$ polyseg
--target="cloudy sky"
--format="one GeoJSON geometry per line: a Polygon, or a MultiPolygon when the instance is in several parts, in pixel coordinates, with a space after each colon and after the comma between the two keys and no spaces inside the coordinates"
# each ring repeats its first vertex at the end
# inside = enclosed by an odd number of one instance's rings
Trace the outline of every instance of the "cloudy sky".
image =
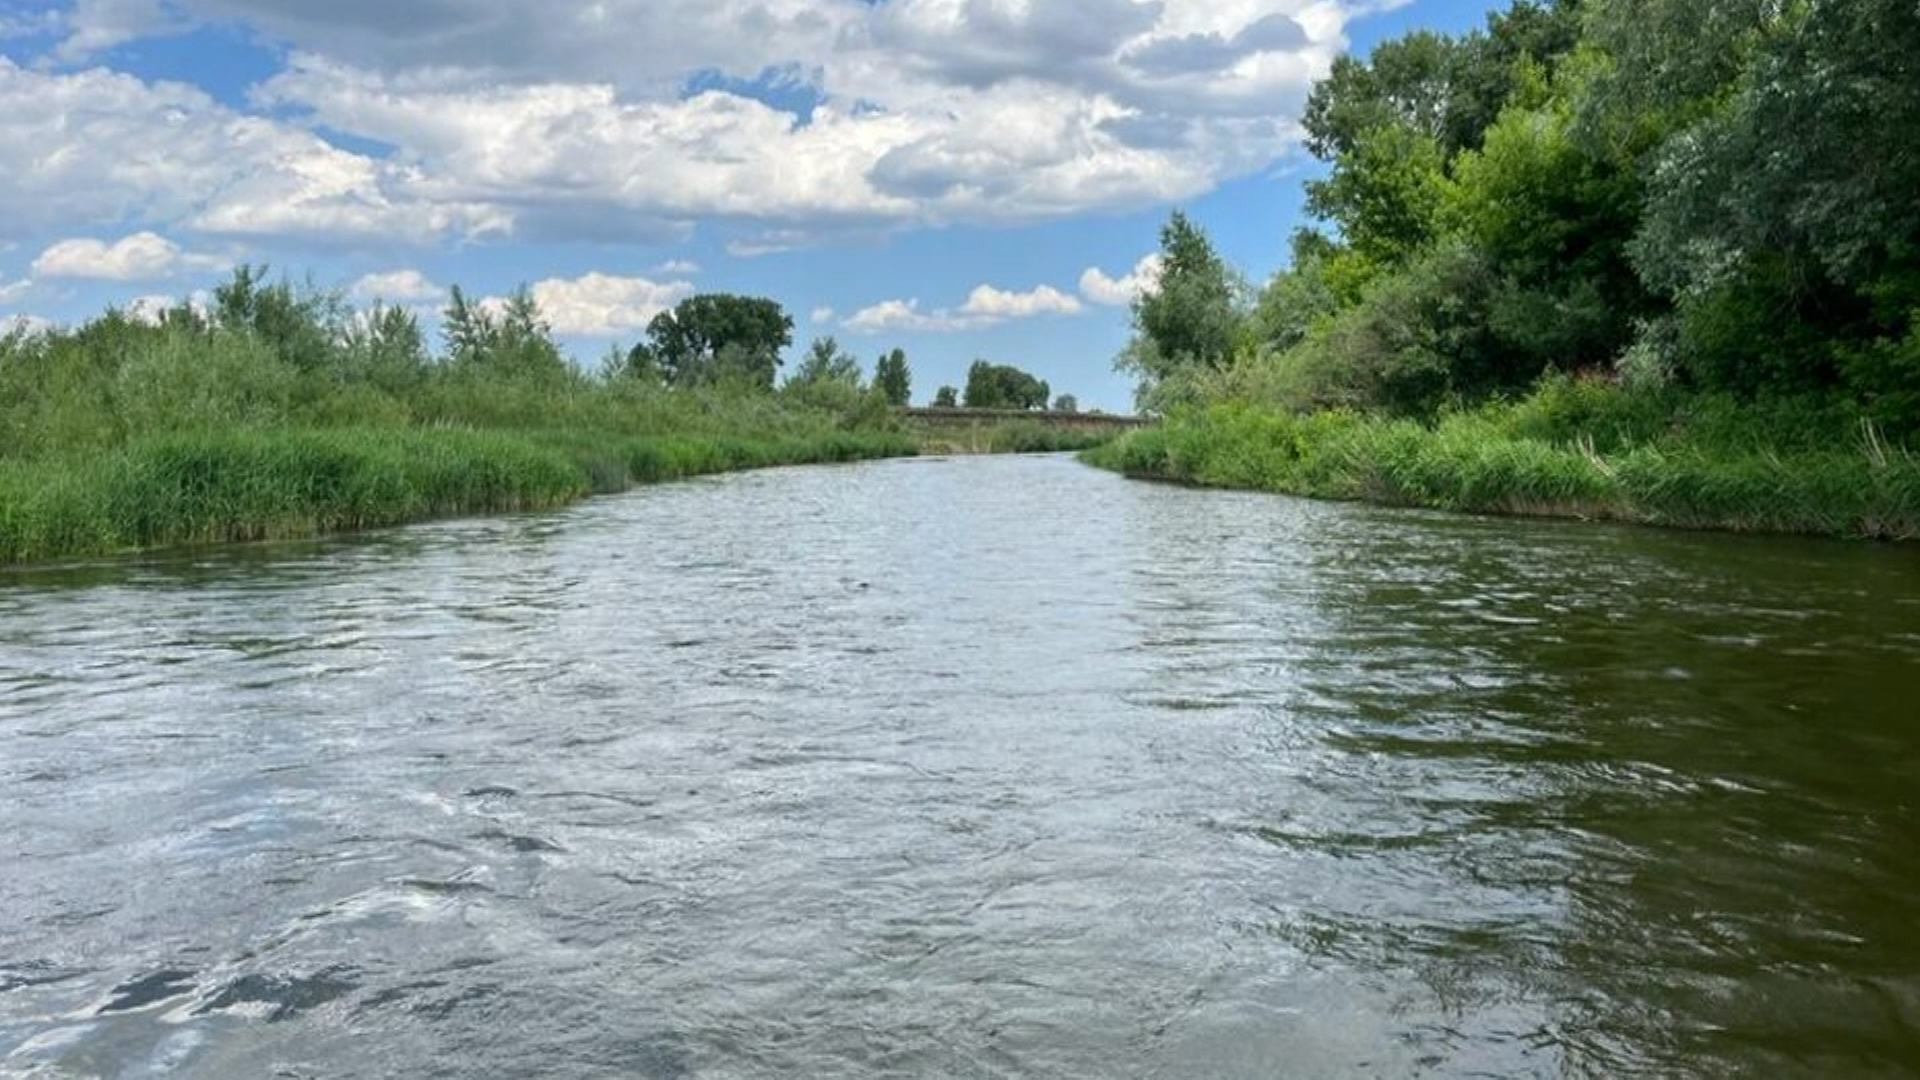
{"type": "Polygon", "coordinates": [[[797,345],[830,333],[867,361],[894,345],[908,349],[921,399],[980,357],[1023,365],[1092,406],[1125,409],[1131,389],[1110,367],[1127,334],[1125,307],[1169,208],[1185,206],[1256,279],[1273,270],[1299,217],[1301,179],[1312,167],[1297,148],[1297,117],[1309,88],[1335,55],[1420,26],[1456,31],[1484,20],[1485,0],[0,0],[0,317],[64,321],[206,289],[238,261],[260,262],[371,298],[432,309],[452,283],[487,296],[527,283],[570,348],[586,362],[636,337],[655,312],[698,290],[772,295],[795,315],[797,345]]]}

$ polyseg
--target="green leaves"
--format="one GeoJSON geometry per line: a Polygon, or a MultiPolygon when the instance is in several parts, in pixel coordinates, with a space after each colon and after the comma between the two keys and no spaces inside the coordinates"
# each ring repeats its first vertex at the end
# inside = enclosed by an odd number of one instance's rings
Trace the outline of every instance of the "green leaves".
{"type": "Polygon", "coordinates": [[[873,381],[874,385],[890,406],[906,407],[911,401],[911,375],[907,362],[907,358],[903,350],[895,348],[878,360],[873,381]]]}
{"type": "Polygon", "coordinates": [[[638,356],[642,366],[654,365],[668,381],[681,386],[738,381],[771,390],[780,362],[780,353],[792,343],[793,320],[775,300],[729,294],[703,294],[690,297],[649,322],[647,352],[638,356]]]}
{"type": "Polygon", "coordinates": [[[964,400],[965,407],[977,409],[1010,409],[1025,410],[1046,409],[1051,391],[1048,384],[1017,368],[1006,365],[996,365],[984,360],[977,360],[970,366],[964,400]]]}

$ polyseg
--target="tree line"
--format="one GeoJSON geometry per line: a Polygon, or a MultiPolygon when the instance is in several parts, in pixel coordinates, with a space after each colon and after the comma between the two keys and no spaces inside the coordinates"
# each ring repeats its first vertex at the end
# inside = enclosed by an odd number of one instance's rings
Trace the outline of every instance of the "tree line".
{"type": "Polygon", "coordinates": [[[1843,403],[1904,438],[1920,432],[1920,135],[1920,5],[1900,0],[1521,0],[1466,35],[1415,32],[1379,45],[1368,58],[1342,57],[1312,93],[1304,117],[1307,148],[1328,165],[1306,194],[1315,225],[1295,233],[1287,268],[1255,290],[1240,278],[1192,221],[1176,213],[1161,232],[1162,280],[1133,307],[1135,336],[1117,365],[1139,378],[1141,406],[1158,412],[1208,398],[1252,399],[1295,410],[1354,407],[1425,418],[1448,406],[1522,392],[1550,373],[1753,400],[1808,398],[1843,403]]]}

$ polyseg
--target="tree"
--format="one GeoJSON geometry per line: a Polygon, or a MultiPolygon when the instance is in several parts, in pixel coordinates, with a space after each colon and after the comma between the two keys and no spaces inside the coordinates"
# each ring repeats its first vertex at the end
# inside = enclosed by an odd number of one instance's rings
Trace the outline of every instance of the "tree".
{"type": "Polygon", "coordinates": [[[842,349],[834,338],[828,336],[815,339],[799,366],[790,377],[787,383],[788,388],[804,389],[830,383],[838,384],[858,389],[861,383],[862,373],[858,360],[842,349]]]}
{"type": "Polygon", "coordinates": [[[932,402],[934,408],[956,408],[958,404],[958,391],[952,385],[943,385],[937,391],[932,402]]]}
{"type": "Polygon", "coordinates": [[[1163,404],[1161,390],[1188,372],[1223,369],[1231,362],[1244,331],[1240,281],[1215,250],[1207,236],[1182,213],[1175,211],[1161,231],[1161,268],[1158,283],[1139,297],[1132,307],[1134,338],[1115,363],[1116,369],[1134,374],[1139,381],[1138,395],[1144,409],[1155,410],[1163,404]]]}
{"type": "Polygon", "coordinates": [[[1360,255],[1380,265],[1399,265],[1421,252],[1436,236],[1448,189],[1444,154],[1438,141],[1426,133],[1404,124],[1385,124],[1360,132],[1352,148],[1342,154],[1327,179],[1307,182],[1307,209],[1314,215],[1337,223],[1350,248],[1360,255]]]}
{"type": "Polygon", "coordinates": [[[782,351],[792,344],[793,320],[775,300],[726,294],[702,294],[688,298],[649,322],[647,342],[637,346],[633,367],[656,366],[668,381],[677,385],[693,385],[738,379],[770,390],[774,383],[782,351]]]}
{"type": "Polygon", "coordinates": [[[1315,327],[1334,315],[1343,304],[1333,275],[1328,271],[1340,252],[1318,233],[1300,231],[1293,239],[1291,265],[1274,276],[1260,292],[1251,317],[1253,336],[1259,344],[1276,351],[1283,351],[1299,345],[1315,327]]]}
{"type": "Polygon", "coordinates": [[[390,393],[412,388],[426,378],[430,364],[425,336],[414,313],[406,308],[378,303],[347,324],[341,345],[343,373],[351,380],[365,380],[390,393]]]}
{"type": "Polygon", "coordinates": [[[502,301],[472,302],[458,286],[454,287],[443,315],[442,333],[446,340],[449,362],[454,368],[492,377],[555,379],[564,378],[570,369],[529,289],[523,285],[502,301]]]}
{"type": "Polygon", "coordinates": [[[978,360],[970,366],[964,399],[965,407],[976,409],[1010,409],[1029,410],[1044,409],[1050,398],[1050,388],[1047,383],[1015,367],[978,360]]]}
{"type": "Polygon", "coordinates": [[[1071,394],[1061,394],[1055,401],[1053,405],[1053,411],[1064,413],[1077,413],[1079,409],[1077,398],[1071,394]]]}
{"type": "Polygon", "coordinates": [[[284,279],[267,285],[268,266],[236,266],[229,280],[213,289],[212,322],[223,330],[250,335],[267,345],[297,369],[308,372],[320,370],[335,358],[333,344],[344,322],[345,303],[339,294],[322,292],[310,286],[298,291],[284,279]]]}
{"type": "Polygon", "coordinates": [[[873,382],[891,406],[904,407],[911,401],[911,377],[904,351],[896,347],[881,358],[877,363],[873,382]]]}
{"type": "Polygon", "coordinates": [[[1328,77],[1317,84],[1310,95],[1302,121],[1309,151],[1324,160],[1333,161],[1353,153],[1368,132],[1387,127],[1404,128],[1438,144],[1448,133],[1448,110],[1460,43],[1444,35],[1423,31],[1378,44],[1369,61],[1346,55],[1337,58],[1328,77]]]}

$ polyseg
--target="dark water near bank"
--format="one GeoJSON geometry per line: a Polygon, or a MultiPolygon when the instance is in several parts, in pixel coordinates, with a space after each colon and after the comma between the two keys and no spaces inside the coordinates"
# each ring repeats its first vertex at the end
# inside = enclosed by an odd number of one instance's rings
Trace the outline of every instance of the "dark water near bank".
{"type": "Polygon", "coordinates": [[[647,490],[553,515],[435,525],[345,541],[0,578],[0,1076],[619,1076],[653,1077],[1876,1076],[1920,1073],[1920,558],[1906,550],[1406,514],[1132,484],[1057,459],[932,461],[756,474],[647,490]]]}

